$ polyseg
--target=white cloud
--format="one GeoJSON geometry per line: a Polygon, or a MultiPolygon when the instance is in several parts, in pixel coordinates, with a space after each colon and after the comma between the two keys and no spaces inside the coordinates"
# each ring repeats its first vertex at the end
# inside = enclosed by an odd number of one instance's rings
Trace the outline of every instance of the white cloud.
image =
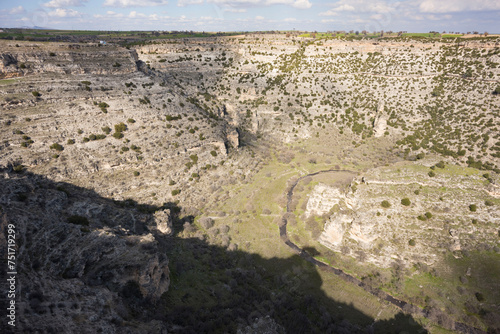
{"type": "Polygon", "coordinates": [[[339,13],[333,10],[327,10],[329,11],[319,13],[318,15],[321,16],[338,16],[339,14],[339,13]]]}
{"type": "MultiPolygon", "coordinates": [[[[392,12],[402,4],[400,2],[390,3],[383,0],[341,0],[333,4],[332,3],[333,8],[327,11],[323,12],[318,15],[323,16],[337,16],[341,12],[353,12],[376,13],[387,13],[392,12]]],[[[415,0],[408,0],[413,1],[415,0]]]]}
{"type": "Polygon", "coordinates": [[[280,4],[283,5],[287,5],[295,8],[302,9],[306,9],[311,8],[312,4],[309,0],[207,0],[208,3],[213,3],[221,5],[226,5],[230,7],[255,6],[267,6],[280,4]]]}
{"type": "Polygon", "coordinates": [[[228,12],[240,13],[244,13],[247,12],[247,9],[242,8],[238,9],[239,8],[233,8],[227,7],[223,9],[223,11],[228,12]]]}
{"type": "Polygon", "coordinates": [[[320,21],[322,22],[320,23],[330,23],[337,22],[336,20],[332,19],[324,19],[320,21]]]}
{"type": "Polygon", "coordinates": [[[19,7],[15,7],[9,10],[8,13],[11,15],[23,14],[27,12],[26,11],[22,6],[17,6],[19,7]]]}
{"type": "Polygon", "coordinates": [[[108,7],[122,7],[120,8],[129,7],[145,7],[158,6],[165,5],[169,2],[166,0],[105,0],[103,4],[103,6],[108,7]]]}
{"type": "Polygon", "coordinates": [[[48,12],[48,16],[53,17],[63,18],[74,17],[80,17],[83,15],[77,11],[70,9],[57,8],[56,10],[48,12]]]}
{"type": "Polygon", "coordinates": [[[296,0],[291,6],[295,8],[302,9],[308,9],[312,7],[312,5],[310,1],[308,0],[296,0]]]}
{"type": "Polygon", "coordinates": [[[178,0],[177,5],[177,6],[182,7],[186,6],[187,5],[192,5],[201,4],[205,1],[203,0],[178,0]]]}
{"type": "Polygon", "coordinates": [[[341,5],[331,10],[335,11],[339,11],[337,12],[344,11],[355,11],[355,8],[352,6],[348,4],[341,4],[341,5]]]}
{"type": "Polygon", "coordinates": [[[43,6],[49,8],[55,8],[68,7],[83,6],[83,3],[89,1],[87,0],[51,0],[51,1],[44,3],[43,6]]]}
{"type": "Polygon", "coordinates": [[[142,13],[138,13],[137,11],[131,11],[128,16],[130,18],[143,18],[147,17],[147,15],[142,13]]]}
{"type": "Polygon", "coordinates": [[[468,0],[456,0],[452,1],[434,0],[422,0],[419,6],[419,11],[426,13],[443,13],[452,12],[475,11],[489,11],[500,10],[500,1],[496,0],[476,0],[472,1],[468,0]]]}
{"type": "Polygon", "coordinates": [[[260,16],[256,16],[255,19],[256,20],[264,20],[264,17],[260,16]]]}
{"type": "Polygon", "coordinates": [[[298,20],[295,18],[286,18],[282,21],[287,22],[295,22],[298,20]]]}

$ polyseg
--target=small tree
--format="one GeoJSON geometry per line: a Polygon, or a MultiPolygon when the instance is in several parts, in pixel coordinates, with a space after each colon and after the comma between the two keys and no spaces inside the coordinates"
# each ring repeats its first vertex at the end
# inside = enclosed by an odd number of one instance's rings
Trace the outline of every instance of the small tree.
{"type": "Polygon", "coordinates": [[[409,206],[411,203],[410,199],[408,198],[404,198],[401,200],[401,204],[405,206],[409,206]]]}
{"type": "Polygon", "coordinates": [[[388,208],[392,205],[386,200],[385,200],[381,202],[381,206],[384,208],[388,208]]]}
{"type": "Polygon", "coordinates": [[[51,145],[50,148],[51,149],[53,149],[57,151],[62,151],[64,150],[63,146],[57,143],[55,143],[51,145]]]}
{"type": "Polygon", "coordinates": [[[471,204],[470,206],[469,204],[469,210],[472,212],[476,212],[477,210],[477,206],[475,204],[471,204]]]}

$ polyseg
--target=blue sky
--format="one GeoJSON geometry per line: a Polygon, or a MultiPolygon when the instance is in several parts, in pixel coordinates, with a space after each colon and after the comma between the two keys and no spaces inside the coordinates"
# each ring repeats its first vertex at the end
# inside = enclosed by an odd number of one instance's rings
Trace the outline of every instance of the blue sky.
{"type": "Polygon", "coordinates": [[[37,1],[25,0],[0,0],[0,27],[30,27],[37,26],[61,29],[90,30],[173,30],[220,31],[292,30],[290,29],[314,31],[342,30],[395,31],[404,30],[412,32],[445,31],[463,32],[474,31],[494,33],[500,33],[500,0],[404,0],[400,1],[388,0],[340,0],[336,1],[314,0],[41,0],[37,1]]]}

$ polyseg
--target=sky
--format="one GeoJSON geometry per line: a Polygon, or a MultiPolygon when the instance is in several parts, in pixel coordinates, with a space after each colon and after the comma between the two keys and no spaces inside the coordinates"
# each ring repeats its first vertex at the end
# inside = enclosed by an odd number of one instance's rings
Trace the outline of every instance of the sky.
{"type": "Polygon", "coordinates": [[[500,0],[337,0],[330,1],[322,0],[34,0],[0,0],[0,27],[43,27],[57,29],[88,30],[151,30],[229,31],[296,30],[319,31],[347,30],[427,32],[431,31],[462,32],[476,31],[481,32],[500,33],[500,0]]]}

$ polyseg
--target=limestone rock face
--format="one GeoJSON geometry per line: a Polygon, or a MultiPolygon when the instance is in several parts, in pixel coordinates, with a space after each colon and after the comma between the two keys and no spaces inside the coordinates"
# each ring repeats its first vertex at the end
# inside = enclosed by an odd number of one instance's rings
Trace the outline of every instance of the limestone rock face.
{"type": "Polygon", "coordinates": [[[238,148],[239,146],[239,134],[237,130],[235,129],[233,130],[227,134],[227,140],[229,145],[234,148],[238,148]]]}
{"type": "Polygon", "coordinates": [[[342,198],[346,198],[343,196],[338,188],[331,187],[324,184],[319,184],[314,187],[313,191],[310,195],[307,204],[305,214],[308,217],[313,214],[316,215],[322,215],[329,212],[342,198]]]}
{"type": "Polygon", "coordinates": [[[386,131],[388,116],[384,112],[384,108],[385,104],[383,100],[381,100],[378,105],[377,110],[376,118],[375,118],[373,126],[374,134],[375,137],[379,137],[383,136],[385,131],[386,131]]]}
{"type": "Polygon", "coordinates": [[[170,214],[170,210],[167,209],[165,210],[155,212],[154,217],[155,224],[157,229],[160,233],[168,235],[172,234],[173,230],[173,226],[172,219],[170,214]]]}

